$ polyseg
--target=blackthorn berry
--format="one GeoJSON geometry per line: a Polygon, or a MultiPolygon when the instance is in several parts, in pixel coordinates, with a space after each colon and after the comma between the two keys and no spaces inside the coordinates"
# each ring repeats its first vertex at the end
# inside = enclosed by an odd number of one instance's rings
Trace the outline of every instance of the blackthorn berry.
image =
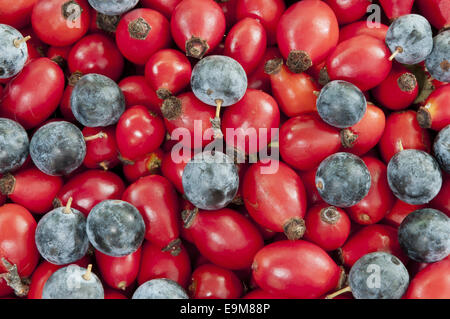
{"type": "Polygon", "coordinates": [[[135,7],[139,0],[88,0],[89,4],[97,11],[106,15],[119,15],[126,12],[135,7]]]}
{"type": "Polygon", "coordinates": [[[448,125],[440,131],[437,136],[433,145],[433,149],[436,159],[440,165],[442,169],[448,173],[450,173],[450,125],[448,125]]]}
{"type": "Polygon", "coordinates": [[[15,170],[21,167],[28,155],[29,149],[29,139],[26,131],[20,124],[12,120],[4,118],[0,118],[0,173],[3,173],[15,170]]]}
{"type": "Polygon", "coordinates": [[[157,279],[150,280],[146,282],[137,288],[132,297],[132,299],[189,299],[189,298],[184,289],[180,285],[173,281],[165,278],[157,279]]]}
{"type": "Polygon", "coordinates": [[[18,30],[8,25],[0,24],[0,79],[4,79],[9,78],[19,73],[23,68],[25,64],[28,57],[28,50],[25,41],[28,38],[23,38],[22,34],[18,30]]]}
{"type": "Polygon", "coordinates": [[[439,81],[444,82],[450,82],[450,30],[446,30],[435,36],[434,41],[434,46],[432,51],[425,61],[425,65],[427,69],[432,76],[439,81]]]}

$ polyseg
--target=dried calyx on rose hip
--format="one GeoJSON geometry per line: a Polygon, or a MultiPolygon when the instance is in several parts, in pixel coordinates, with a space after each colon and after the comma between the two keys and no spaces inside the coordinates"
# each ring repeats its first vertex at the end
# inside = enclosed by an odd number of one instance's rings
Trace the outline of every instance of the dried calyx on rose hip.
{"type": "Polygon", "coordinates": [[[109,256],[116,257],[122,257],[130,254],[136,251],[141,245],[144,239],[145,231],[145,226],[144,221],[139,211],[132,205],[124,201],[118,200],[104,200],[92,208],[87,218],[86,229],[89,240],[95,249],[109,256]]]}
{"type": "Polygon", "coordinates": [[[73,124],[65,121],[58,121],[49,123],[43,126],[36,131],[33,136],[30,143],[30,154],[33,161],[37,168],[46,174],[55,176],[62,175],[66,175],[72,172],[82,164],[86,154],[86,146],[84,138],[79,128],[73,124]]]}
{"type": "Polygon", "coordinates": [[[0,24],[0,79],[6,79],[11,77],[17,74],[21,71],[25,64],[28,58],[28,51],[27,47],[26,42],[30,37],[26,37],[24,38],[20,32],[14,28],[8,25],[4,24],[0,24]]]}
{"type": "Polygon", "coordinates": [[[116,124],[125,110],[125,98],[119,86],[111,79],[103,75],[91,73],[83,76],[78,80],[73,89],[70,100],[71,109],[78,122],[87,127],[105,127],[111,125],[116,124]]]}
{"type": "Polygon", "coordinates": [[[29,149],[29,139],[26,131],[20,124],[15,121],[5,118],[0,118],[0,172],[1,174],[15,170],[21,167],[28,155],[29,149]]]}
{"type": "Polygon", "coordinates": [[[37,226],[35,236],[35,240],[38,251],[44,259],[55,265],[63,265],[75,262],[85,256],[89,247],[89,241],[86,232],[86,217],[79,211],[70,207],[71,203],[71,198],[66,207],[62,207],[56,208],[43,216],[40,220],[37,226]]]}
{"type": "Polygon", "coordinates": [[[159,279],[153,279],[146,282],[139,286],[133,294],[132,299],[190,299],[185,291],[179,284],[172,280],[164,278],[159,279]]]}
{"type": "Polygon", "coordinates": [[[192,70],[191,81],[191,87],[193,92],[198,99],[207,104],[212,106],[216,106],[216,116],[212,122],[216,137],[221,137],[220,128],[220,111],[221,107],[231,106],[241,100],[245,93],[247,88],[247,78],[244,68],[235,60],[227,56],[213,55],[204,58],[198,62],[192,70]]]}
{"type": "Polygon", "coordinates": [[[200,209],[209,210],[217,210],[226,207],[236,196],[239,186],[239,177],[237,168],[232,159],[227,155],[218,151],[205,151],[194,156],[185,166],[182,177],[182,183],[185,195],[190,202],[200,209]]]}
{"type": "Polygon", "coordinates": [[[425,263],[433,263],[441,260],[447,257],[450,253],[450,218],[446,215],[438,210],[427,208],[423,208],[415,211],[409,214],[402,222],[398,230],[398,237],[399,243],[405,253],[412,259],[418,262],[425,263]]]}
{"type": "Polygon", "coordinates": [[[130,10],[131,9],[136,6],[139,0],[88,0],[89,4],[97,11],[103,14],[108,15],[119,15],[130,10]]]}
{"type": "Polygon", "coordinates": [[[104,290],[101,282],[97,276],[92,271],[92,265],[89,265],[87,269],[74,264],[70,265],[59,269],[50,276],[43,288],[42,295],[42,299],[104,299],[104,290]]]}
{"type": "Polygon", "coordinates": [[[450,30],[446,30],[437,35],[433,40],[434,44],[431,54],[426,58],[425,65],[429,73],[437,80],[443,82],[450,82],[450,30]]]}
{"type": "Polygon", "coordinates": [[[316,173],[315,183],[319,194],[326,203],[339,207],[350,207],[356,204],[364,198],[368,193],[371,186],[371,178],[369,170],[363,160],[357,156],[350,153],[340,152],[329,156],[321,162],[316,173]]]}
{"type": "Polygon", "coordinates": [[[433,148],[434,154],[436,159],[444,171],[450,174],[450,125],[448,125],[440,131],[437,136],[434,143],[433,148]]]}
{"type": "Polygon", "coordinates": [[[336,80],[328,83],[322,89],[316,103],[318,113],[323,120],[330,125],[340,128],[347,128],[356,124],[361,120],[365,113],[367,103],[364,95],[358,87],[348,82],[340,80],[336,80]]]}
{"type": "Polygon", "coordinates": [[[428,21],[420,15],[414,14],[408,14],[395,19],[390,26],[386,35],[386,43],[392,53],[390,60],[394,59],[403,64],[413,65],[422,62],[429,56],[432,51],[433,47],[432,29],[428,21]]]}
{"type": "Polygon", "coordinates": [[[392,157],[387,168],[387,175],[390,188],[396,197],[405,202],[412,205],[419,205],[426,204],[432,200],[440,191],[442,184],[442,175],[438,164],[434,158],[424,151],[412,149],[407,149],[399,152],[392,157]]]}

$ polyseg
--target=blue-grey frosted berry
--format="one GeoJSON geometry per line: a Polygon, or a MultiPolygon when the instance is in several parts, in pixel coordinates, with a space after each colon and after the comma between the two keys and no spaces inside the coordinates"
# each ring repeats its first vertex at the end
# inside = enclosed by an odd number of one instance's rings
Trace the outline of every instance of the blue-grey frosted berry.
{"type": "Polygon", "coordinates": [[[339,207],[350,207],[356,204],[364,198],[369,192],[371,184],[371,177],[368,169],[363,160],[357,156],[350,153],[340,152],[332,155],[323,160],[317,169],[315,181],[318,192],[324,201],[331,205],[339,207]]]}
{"type": "Polygon", "coordinates": [[[189,299],[189,298],[184,289],[180,285],[173,281],[165,278],[160,279],[154,279],[146,282],[137,288],[132,297],[132,299],[189,299]]]}
{"type": "Polygon", "coordinates": [[[20,42],[19,40],[23,39],[22,35],[19,31],[12,27],[4,24],[0,24],[0,79],[4,79],[9,78],[19,73],[23,68],[25,64],[28,57],[28,51],[27,46],[25,41],[20,42]]]}
{"type": "Polygon", "coordinates": [[[215,210],[220,209],[228,205],[235,198],[239,185],[239,178],[237,169],[235,164],[226,154],[217,151],[213,152],[207,151],[196,155],[186,165],[183,172],[182,179],[183,189],[188,200],[198,208],[206,210],[215,210]]]}
{"type": "Polygon", "coordinates": [[[430,154],[420,150],[409,149],[396,153],[391,159],[387,168],[387,175],[390,188],[396,197],[405,202],[414,205],[421,205],[430,202],[440,191],[442,184],[442,175],[437,162],[430,154]]]}
{"type": "Polygon", "coordinates": [[[409,284],[409,275],[407,270],[400,260],[396,257],[388,253],[382,252],[375,252],[365,255],[357,260],[350,270],[349,277],[349,283],[353,296],[357,299],[399,299],[403,296],[407,289],[409,284]]]}
{"type": "Polygon", "coordinates": [[[450,29],[435,36],[434,41],[434,46],[432,51],[425,61],[425,65],[431,76],[439,81],[444,82],[450,82],[450,29]]]}
{"type": "Polygon", "coordinates": [[[62,268],[53,273],[47,281],[44,286],[42,294],[42,299],[104,299],[104,289],[98,277],[86,269],[74,264],[62,268]]]}
{"type": "Polygon", "coordinates": [[[222,100],[222,106],[228,106],[237,103],[245,94],[247,87],[247,77],[245,72],[241,65],[235,60],[227,56],[213,55],[204,58],[197,63],[193,69],[191,79],[191,84],[192,90],[196,97],[208,105],[216,106],[218,100],[222,100]]]}
{"type": "Polygon", "coordinates": [[[367,103],[364,95],[358,87],[348,82],[340,80],[336,80],[330,82],[322,88],[316,104],[319,115],[325,122],[335,127],[342,128],[347,128],[353,126],[361,120],[365,113],[367,103]]]}
{"type": "Polygon", "coordinates": [[[448,125],[440,131],[437,136],[434,143],[433,148],[434,153],[436,159],[440,165],[442,169],[448,173],[450,173],[450,125],[448,125]]]}
{"type": "Polygon", "coordinates": [[[415,14],[408,14],[395,19],[391,24],[387,32],[385,42],[393,54],[397,49],[399,52],[395,57],[396,60],[401,63],[410,65],[419,63],[425,60],[431,52],[433,48],[433,39],[432,30],[430,24],[423,16],[415,14]]]}
{"type": "Polygon", "coordinates": [[[49,123],[43,126],[36,131],[33,136],[30,143],[30,155],[36,167],[46,174],[55,176],[62,175],[66,175],[72,172],[82,164],[86,154],[86,145],[82,133],[78,127],[71,123],[63,121],[49,123]]]}
{"type": "Polygon", "coordinates": [[[88,0],[89,4],[97,11],[106,15],[119,15],[128,11],[137,5],[140,0],[88,0]]]}
{"type": "Polygon", "coordinates": [[[5,173],[20,168],[27,158],[29,150],[29,139],[26,131],[20,124],[12,120],[4,118],[0,118],[0,173],[5,173]]]}
{"type": "Polygon", "coordinates": [[[124,201],[118,200],[105,200],[93,207],[88,216],[87,221],[87,234],[90,241],[94,248],[107,255],[115,257],[119,257],[128,255],[136,251],[141,245],[144,239],[145,229],[144,221],[138,210],[132,205],[124,201]]]}
{"type": "Polygon", "coordinates": [[[102,127],[112,125],[117,123],[120,117],[125,110],[125,101],[123,93],[116,83],[108,77],[98,74],[91,73],[83,76],[75,85],[71,95],[71,109],[78,122],[87,127],[102,127]]]}
{"type": "Polygon", "coordinates": [[[53,264],[60,265],[69,264],[79,260],[84,257],[89,247],[89,241],[86,232],[86,219],[82,213],[72,208],[63,207],[59,207],[45,214],[40,220],[37,226],[35,234],[35,239],[37,248],[43,258],[53,264]]]}
{"type": "Polygon", "coordinates": [[[431,263],[439,261],[447,257],[450,253],[450,218],[438,210],[427,208],[423,208],[415,211],[408,215],[402,222],[398,230],[398,235],[399,243],[405,253],[412,259],[418,262],[431,263]]]}

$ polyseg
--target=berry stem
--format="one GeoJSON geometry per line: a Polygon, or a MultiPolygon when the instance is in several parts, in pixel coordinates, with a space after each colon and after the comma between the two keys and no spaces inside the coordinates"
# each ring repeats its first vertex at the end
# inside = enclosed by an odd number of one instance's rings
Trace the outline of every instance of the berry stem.
{"type": "Polygon", "coordinates": [[[86,273],[83,275],[82,276],[84,280],[89,281],[91,279],[92,271],[92,264],[89,264],[87,268],[86,273]]]}
{"type": "Polygon", "coordinates": [[[70,197],[69,198],[65,207],[63,211],[65,212],[63,213],[70,214],[72,212],[71,207],[73,199],[74,198],[70,197]]]}
{"type": "Polygon", "coordinates": [[[85,142],[86,141],[90,141],[100,138],[106,138],[107,136],[107,134],[101,131],[102,132],[100,132],[94,135],[90,136],[88,136],[84,137],[85,142]]]}
{"type": "Polygon", "coordinates": [[[389,58],[389,61],[392,61],[398,54],[403,52],[403,48],[398,46],[397,48],[396,46],[396,49],[389,58]]]}
{"type": "Polygon", "coordinates": [[[338,296],[345,293],[350,292],[351,292],[351,290],[350,286],[348,286],[335,292],[326,296],[325,299],[333,299],[338,296]]]}
{"type": "Polygon", "coordinates": [[[19,48],[22,43],[26,42],[31,39],[31,36],[27,36],[19,39],[15,39],[14,42],[14,46],[17,48],[19,48]]]}

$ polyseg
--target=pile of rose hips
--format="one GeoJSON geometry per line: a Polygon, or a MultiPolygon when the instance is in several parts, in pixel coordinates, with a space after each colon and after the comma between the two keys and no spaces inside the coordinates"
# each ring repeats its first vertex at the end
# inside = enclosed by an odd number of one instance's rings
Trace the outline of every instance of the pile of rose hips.
{"type": "MultiPolygon", "coordinates": [[[[444,0],[322,0],[285,1],[281,0],[1,0],[0,7],[0,298],[59,298],[333,298],[450,298],[450,83],[450,9],[444,0]],[[226,130],[267,129],[265,145],[246,139],[235,145],[236,153],[244,154],[247,163],[211,163],[191,161],[191,152],[181,152],[182,163],[175,161],[172,152],[181,138],[173,134],[179,128],[191,133],[192,139],[180,141],[189,148],[195,147],[194,134],[200,122],[200,151],[211,142],[235,143],[226,130]],[[268,163],[251,161],[265,147],[281,154],[276,172],[262,173],[268,163]],[[369,5],[379,5],[381,21],[376,21],[377,6],[371,11],[369,5]],[[81,284],[66,287],[72,278],[81,284]],[[270,130],[280,128],[278,140],[270,130]]],[[[214,151],[207,156],[217,157],[228,156],[214,151]]]]}

